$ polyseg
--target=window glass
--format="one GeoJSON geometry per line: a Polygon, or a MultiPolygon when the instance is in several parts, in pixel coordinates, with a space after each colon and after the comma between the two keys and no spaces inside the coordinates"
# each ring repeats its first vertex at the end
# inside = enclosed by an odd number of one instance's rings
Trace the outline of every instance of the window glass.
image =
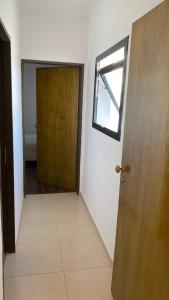
{"type": "Polygon", "coordinates": [[[98,93],[97,113],[97,116],[96,123],[103,127],[105,127],[116,132],[118,131],[119,113],[112,100],[108,91],[105,87],[103,80],[100,78],[99,82],[98,93]]]}
{"type": "Polygon", "coordinates": [[[100,68],[103,68],[111,64],[116,63],[120,61],[124,60],[125,51],[124,53],[125,48],[123,46],[122,48],[115,52],[109,55],[100,61],[100,68]]]}
{"type": "Polygon", "coordinates": [[[121,97],[122,86],[123,72],[124,67],[121,67],[121,68],[113,70],[113,71],[108,73],[104,75],[107,81],[108,85],[109,86],[114,97],[118,105],[118,107],[120,107],[121,97]]]}
{"type": "Polygon", "coordinates": [[[95,89],[93,117],[93,127],[110,136],[120,141],[121,129],[122,112],[123,104],[124,90],[126,70],[126,66],[128,43],[128,37],[113,47],[104,53],[96,59],[95,89]]]}

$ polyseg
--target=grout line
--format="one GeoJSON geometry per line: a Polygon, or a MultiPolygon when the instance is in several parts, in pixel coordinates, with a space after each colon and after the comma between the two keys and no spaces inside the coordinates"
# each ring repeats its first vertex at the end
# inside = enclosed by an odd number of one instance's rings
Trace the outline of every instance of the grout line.
{"type": "Polygon", "coordinates": [[[66,290],[67,299],[69,300],[69,296],[68,289],[67,285],[66,278],[64,270],[64,266],[63,257],[62,249],[61,245],[60,236],[58,236],[58,246],[60,253],[61,258],[61,262],[63,270],[64,281],[66,290]]]}
{"type": "Polygon", "coordinates": [[[69,295],[67,283],[66,279],[66,275],[65,272],[63,272],[64,276],[65,285],[67,297],[68,299],[69,300],[69,295]]]}
{"type": "MultiPolygon", "coordinates": [[[[30,240],[52,240],[50,239],[55,240],[58,242],[58,247],[61,260],[61,264],[62,270],[61,270],[54,272],[49,272],[30,274],[26,274],[14,276],[6,276],[5,279],[12,278],[25,277],[34,276],[38,276],[42,275],[51,274],[63,273],[66,287],[67,295],[67,296],[69,300],[68,289],[66,280],[66,276],[65,276],[67,272],[74,272],[97,269],[110,268],[112,268],[112,259],[110,258],[111,264],[111,266],[103,266],[93,267],[74,269],[69,269],[65,270],[64,266],[62,249],[61,244],[61,237],[64,236],[98,236],[100,239],[106,251],[107,254],[108,252],[108,256],[109,258],[110,256],[104,243],[98,230],[94,221],[86,204],[82,196],[83,195],[80,195],[79,199],[79,203],[81,200],[83,204],[85,209],[86,209],[89,217],[90,217],[92,223],[93,223],[95,230],[96,228],[96,233],[68,234],[59,234],[58,224],[55,217],[56,235],[55,237],[37,238],[36,237],[27,239],[21,238],[19,238],[19,241],[30,240]]],[[[52,201],[51,204],[51,208],[55,209],[54,201],[52,201]]],[[[54,213],[57,215],[57,212],[54,213]]],[[[52,194],[47,194],[50,195],[52,194]]],[[[24,211],[24,206],[23,209],[24,211]]]]}
{"type": "MultiPolygon", "coordinates": [[[[58,239],[59,241],[59,229],[56,216],[55,210],[55,206],[53,204],[52,202],[52,204],[54,212],[54,220],[57,232],[58,239]]],[[[59,242],[59,248],[60,246],[60,240],[59,242]]]]}
{"type": "Polygon", "coordinates": [[[63,272],[67,273],[70,272],[74,272],[83,271],[92,270],[107,269],[112,269],[112,267],[110,266],[100,266],[98,267],[85,267],[87,268],[83,267],[85,268],[74,269],[72,268],[68,269],[64,269],[63,272]]]}
{"type": "Polygon", "coordinates": [[[5,276],[5,280],[15,278],[29,277],[38,276],[53,274],[63,273],[63,270],[58,270],[60,271],[51,272],[53,271],[49,272],[39,273],[25,274],[17,275],[5,276]]]}
{"type": "MultiPolygon", "coordinates": [[[[76,237],[83,236],[97,236],[98,238],[98,234],[97,232],[95,233],[74,233],[68,234],[70,233],[64,234],[56,233],[56,236],[50,237],[40,237],[24,238],[19,238],[18,241],[30,240],[34,241],[32,240],[58,240],[60,236],[61,237],[71,237],[71,236],[75,237],[78,236],[76,237]]],[[[102,240],[101,242],[103,243],[102,240]]],[[[10,256],[10,253],[9,254],[10,256]]]]}
{"type": "Polygon", "coordinates": [[[29,277],[40,276],[52,274],[64,273],[66,276],[66,273],[73,272],[85,271],[90,270],[98,270],[107,269],[111,269],[111,267],[109,266],[102,266],[98,267],[93,267],[87,268],[75,269],[61,270],[53,272],[51,271],[52,272],[37,273],[27,274],[17,275],[7,276],[6,275],[5,280],[10,279],[16,278],[29,277]]]}
{"type": "MultiPolygon", "coordinates": [[[[54,240],[58,241],[58,237],[59,235],[54,236],[56,237],[42,237],[44,238],[40,237],[42,238],[37,237],[31,238],[19,238],[18,241],[23,241],[27,240],[31,241],[44,240],[54,240]]],[[[14,255],[17,253],[7,253],[7,255],[14,255]]]]}
{"type": "Polygon", "coordinates": [[[63,256],[62,251],[61,242],[59,236],[58,237],[58,246],[61,258],[61,262],[63,270],[64,270],[63,256]]]}

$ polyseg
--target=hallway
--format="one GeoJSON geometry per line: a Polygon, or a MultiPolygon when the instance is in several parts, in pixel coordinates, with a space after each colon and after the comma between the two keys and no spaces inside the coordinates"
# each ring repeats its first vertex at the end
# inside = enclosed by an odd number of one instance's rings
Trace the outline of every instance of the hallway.
{"type": "Polygon", "coordinates": [[[67,194],[48,194],[27,196],[24,202],[20,230],[17,245],[16,254],[7,255],[5,265],[5,288],[6,300],[73,300],[112,300],[110,289],[111,285],[112,263],[107,253],[85,206],[81,197],[72,192],[67,194]]]}

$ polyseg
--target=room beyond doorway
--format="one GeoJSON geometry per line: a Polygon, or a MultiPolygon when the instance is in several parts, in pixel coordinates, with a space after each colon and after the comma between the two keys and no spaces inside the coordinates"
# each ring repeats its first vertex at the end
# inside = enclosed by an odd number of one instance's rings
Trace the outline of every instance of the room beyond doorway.
{"type": "Polygon", "coordinates": [[[60,63],[22,60],[22,80],[23,102],[23,131],[24,153],[24,190],[25,194],[38,194],[49,193],[72,192],[79,192],[80,170],[81,134],[82,104],[83,86],[83,77],[84,67],[82,64],[60,63]]]}
{"type": "Polygon", "coordinates": [[[58,188],[54,186],[46,184],[40,183],[38,183],[37,178],[37,161],[35,160],[32,161],[28,160],[29,161],[25,161],[25,193],[26,195],[37,194],[41,194],[60,193],[65,192],[67,191],[61,188],[58,188]]]}

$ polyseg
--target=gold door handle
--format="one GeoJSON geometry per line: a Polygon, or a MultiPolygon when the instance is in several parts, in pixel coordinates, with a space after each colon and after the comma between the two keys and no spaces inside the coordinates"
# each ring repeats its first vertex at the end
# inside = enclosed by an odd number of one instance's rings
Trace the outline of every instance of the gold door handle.
{"type": "Polygon", "coordinates": [[[35,128],[38,129],[39,129],[39,124],[37,123],[35,123],[35,128]]]}
{"type": "Polygon", "coordinates": [[[118,164],[115,168],[116,173],[124,173],[128,172],[129,173],[131,171],[131,167],[128,165],[122,166],[121,168],[118,164]]]}

